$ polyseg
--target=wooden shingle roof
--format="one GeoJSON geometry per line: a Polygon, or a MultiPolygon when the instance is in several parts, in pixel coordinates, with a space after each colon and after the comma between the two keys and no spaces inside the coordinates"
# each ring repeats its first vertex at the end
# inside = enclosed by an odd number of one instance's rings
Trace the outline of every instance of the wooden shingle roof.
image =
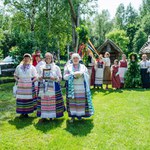
{"type": "Polygon", "coordinates": [[[145,43],[142,47],[139,52],[139,54],[150,54],[150,41],[149,41],[145,43]]]}
{"type": "Polygon", "coordinates": [[[101,52],[104,47],[109,44],[113,47],[114,47],[114,49],[118,51],[118,52],[122,54],[124,52],[119,48],[120,47],[116,45],[112,40],[108,39],[99,47],[98,46],[98,51],[101,52]]]}

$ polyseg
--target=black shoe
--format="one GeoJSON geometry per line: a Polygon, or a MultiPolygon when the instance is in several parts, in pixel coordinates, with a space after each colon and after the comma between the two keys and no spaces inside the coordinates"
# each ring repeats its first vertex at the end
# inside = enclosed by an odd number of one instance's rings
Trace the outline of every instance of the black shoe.
{"type": "Polygon", "coordinates": [[[42,123],[43,123],[47,121],[47,119],[46,118],[42,118],[37,122],[42,123]]]}
{"type": "Polygon", "coordinates": [[[27,118],[29,117],[28,114],[24,114],[24,117],[27,118]]]}
{"type": "Polygon", "coordinates": [[[24,118],[24,114],[22,114],[18,117],[20,118],[24,118]]]}

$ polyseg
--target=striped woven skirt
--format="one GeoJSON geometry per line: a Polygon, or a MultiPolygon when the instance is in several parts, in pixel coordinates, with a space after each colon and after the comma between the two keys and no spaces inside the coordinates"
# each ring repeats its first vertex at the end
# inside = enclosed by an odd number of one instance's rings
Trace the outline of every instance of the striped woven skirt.
{"type": "Polygon", "coordinates": [[[63,116],[64,114],[65,108],[63,99],[60,85],[59,83],[51,81],[47,81],[49,82],[40,82],[39,87],[38,97],[37,116],[43,118],[58,118],[63,116]]]}
{"type": "Polygon", "coordinates": [[[89,108],[86,96],[85,83],[83,78],[78,78],[80,79],[74,79],[74,99],[70,98],[68,98],[68,83],[67,81],[66,92],[66,96],[67,110],[69,117],[90,117],[91,115],[89,111],[89,108]]]}
{"type": "Polygon", "coordinates": [[[36,94],[34,84],[35,83],[30,80],[19,80],[18,84],[17,85],[16,105],[16,112],[20,114],[27,114],[32,113],[35,109],[36,111],[37,103],[36,94]]]}
{"type": "Polygon", "coordinates": [[[102,86],[103,82],[103,75],[104,69],[102,68],[97,68],[95,76],[95,85],[98,86],[102,86]]]}

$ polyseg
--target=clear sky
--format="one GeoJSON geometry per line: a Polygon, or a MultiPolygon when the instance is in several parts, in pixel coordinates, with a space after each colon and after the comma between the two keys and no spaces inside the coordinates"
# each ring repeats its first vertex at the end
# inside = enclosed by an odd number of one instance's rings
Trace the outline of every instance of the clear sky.
{"type": "Polygon", "coordinates": [[[142,3],[142,0],[98,0],[98,5],[99,5],[98,9],[100,13],[103,9],[108,9],[110,13],[112,19],[115,15],[116,11],[116,10],[120,3],[122,3],[126,6],[130,3],[131,3],[133,7],[137,10],[138,10],[138,9],[142,3]]]}

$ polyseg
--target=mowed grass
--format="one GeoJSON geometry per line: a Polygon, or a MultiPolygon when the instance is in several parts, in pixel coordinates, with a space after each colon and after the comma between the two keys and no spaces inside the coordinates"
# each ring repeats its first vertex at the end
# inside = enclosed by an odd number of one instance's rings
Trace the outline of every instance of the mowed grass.
{"type": "MultiPolygon", "coordinates": [[[[150,150],[150,90],[138,89],[127,89],[115,91],[111,89],[107,91],[103,90],[92,90],[93,103],[95,110],[95,114],[91,118],[78,121],[77,119],[74,123],[70,123],[66,111],[64,117],[60,119],[56,119],[52,121],[48,121],[43,123],[38,123],[39,120],[36,116],[36,112],[26,119],[19,119],[18,117],[19,115],[15,113],[15,99],[12,94],[12,89],[13,83],[9,83],[0,85],[0,150],[6,149],[11,150],[76,150],[94,150],[92,149],[101,150],[150,150]]],[[[65,93],[65,90],[62,91],[65,93]]]]}

